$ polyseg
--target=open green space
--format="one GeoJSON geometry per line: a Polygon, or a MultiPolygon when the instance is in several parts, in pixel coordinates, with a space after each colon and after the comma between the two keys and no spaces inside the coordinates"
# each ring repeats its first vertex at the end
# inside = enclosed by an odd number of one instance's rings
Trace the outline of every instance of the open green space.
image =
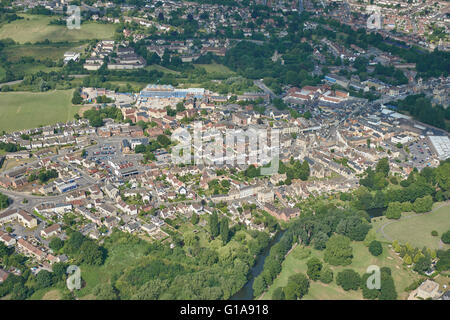
{"type": "Polygon", "coordinates": [[[60,90],[41,93],[21,92],[12,92],[0,93],[0,130],[8,132],[23,129],[38,127],[38,126],[70,121],[78,111],[79,107],[72,106],[71,102],[73,90],[60,90]]]}
{"type": "Polygon", "coordinates": [[[38,45],[30,44],[18,45],[14,45],[6,47],[3,52],[6,57],[8,61],[14,62],[18,61],[22,57],[32,57],[35,59],[40,60],[49,59],[55,61],[59,60],[64,58],[64,53],[68,51],[83,52],[85,45],[80,44],[60,44],[38,45]]]}
{"type": "Polygon", "coordinates": [[[110,283],[113,276],[118,276],[128,267],[135,266],[140,259],[146,255],[147,246],[145,242],[139,241],[130,241],[125,237],[121,237],[116,241],[110,241],[109,239],[105,241],[105,246],[108,252],[107,257],[103,265],[99,266],[88,265],[84,264],[80,266],[81,276],[86,285],[80,290],[75,293],[79,297],[85,297],[89,296],[89,299],[95,299],[95,295],[92,295],[92,290],[99,284],[106,283],[110,283]]]}
{"type": "Polygon", "coordinates": [[[145,67],[145,69],[150,71],[153,70],[154,70],[166,73],[173,74],[179,74],[180,72],[173,70],[157,64],[153,64],[145,67]]]}
{"type": "MultiPolygon", "coordinates": [[[[352,263],[347,266],[332,266],[328,265],[334,273],[334,280],[329,284],[325,284],[319,281],[310,281],[310,288],[308,294],[303,297],[304,300],[347,300],[362,299],[362,295],[361,290],[355,291],[346,291],[336,284],[336,277],[337,273],[345,269],[350,268],[363,275],[370,265],[376,265],[380,267],[390,267],[396,287],[398,299],[406,299],[408,294],[403,290],[420,277],[403,265],[401,259],[389,248],[387,244],[383,244],[383,253],[377,257],[372,256],[363,242],[352,242],[353,252],[353,256],[352,263]]],[[[286,287],[289,276],[300,272],[306,275],[307,267],[306,262],[313,257],[318,257],[323,263],[323,251],[297,246],[287,255],[285,260],[282,265],[282,270],[280,274],[266,293],[262,297],[262,299],[271,299],[274,290],[278,287],[286,287]],[[306,258],[302,253],[306,250],[310,250],[311,253],[306,258]]]]}
{"type": "Polygon", "coordinates": [[[421,214],[410,213],[402,214],[402,218],[398,220],[390,220],[384,217],[376,219],[375,225],[378,231],[384,225],[384,233],[388,238],[385,237],[381,231],[377,232],[377,236],[382,240],[397,240],[401,243],[409,242],[412,246],[420,248],[424,246],[432,249],[445,248],[449,248],[450,245],[441,244],[440,248],[440,236],[446,231],[450,229],[450,204],[444,205],[441,203],[435,203],[433,207],[437,209],[429,213],[421,214]],[[433,230],[437,231],[439,236],[435,237],[430,234],[433,230]]]}
{"type": "Polygon", "coordinates": [[[0,39],[10,38],[19,43],[24,43],[29,42],[33,43],[47,39],[52,42],[61,42],[65,41],[70,42],[75,42],[83,40],[98,39],[112,39],[116,28],[111,24],[103,24],[92,22],[87,22],[81,25],[81,29],[69,29],[65,26],[61,25],[51,25],[48,23],[56,18],[53,17],[37,15],[21,14],[24,19],[14,21],[8,24],[3,25],[0,29],[0,39]]]}
{"type": "Polygon", "coordinates": [[[199,67],[203,68],[209,73],[216,73],[224,75],[229,75],[227,76],[235,75],[235,72],[234,72],[224,65],[215,63],[211,63],[213,64],[195,64],[195,67],[199,67]]]}

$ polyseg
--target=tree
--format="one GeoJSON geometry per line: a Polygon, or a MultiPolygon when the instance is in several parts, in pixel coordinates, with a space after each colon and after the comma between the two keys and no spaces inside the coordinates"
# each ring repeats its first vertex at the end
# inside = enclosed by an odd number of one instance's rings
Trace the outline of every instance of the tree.
{"type": "Polygon", "coordinates": [[[65,242],[64,248],[64,252],[70,254],[74,254],[78,252],[81,247],[81,246],[86,239],[80,232],[76,231],[70,234],[69,238],[65,242]]]}
{"type": "Polygon", "coordinates": [[[156,279],[155,280],[151,280],[145,283],[138,291],[133,297],[133,299],[140,300],[157,300],[163,292],[167,291],[168,285],[168,280],[164,280],[156,279]]]}
{"type": "Polygon", "coordinates": [[[111,284],[107,283],[99,283],[93,290],[93,294],[96,296],[97,300],[117,300],[118,298],[116,291],[111,284]]]}
{"type": "Polygon", "coordinates": [[[389,163],[388,158],[383,158],[379,160],[376,166],[376,173],[377,173],[381,172],[385,178],[386,177],[387,177],[389,173],[390,168],[389,167],[389,163]]]}
{"type": "Polygon", "coordinates": [[[321,231],[319,231],[314,237],[313,242],[314,248],[318,250],[322,250],[325,249],[326,245],[326,241],[327,242],[329,238],[327,234],[321,231]]]}
{"type": "Polygon", "coordinates": [[[365,299],[369,299],[373,300],[378,298],[380,294],[380,290],[376,289],[369,289],[367,285],[367,281],[371,274],[366,273],[362,276],[361,283],[361,287],[364,300],[365,299]]]}
{"type": "Polygon", "coordinates": [[[419,213],[423,213],[431,211],[433,203],[433,199],[432,199],[431,195],[426,195],[425,197],[419,198],[416,199],[413,204],[413,208],[414,212],[419,213]]]}
{"type": "Polygon", "coordinates": [[[229,228],[228,219],[224,217],[221,221],[220,224],[220,234],[224,245],[228,242],[229,238],[229,228]]]}
{"type": "Polygon", "coordinates": [[[101,249],[97,244],[90,240],[86,240],[80,247],[80,251],[78,256],[80,261],[91,265],[101,265],[103,262],[103,253],[101,249]]]}
{"type": "Polygon", "coordinates": [[[12,255],[12,253],[14,249],[12,248],[7,247],[3,242],[0,242],[0,258],[3,257],[9,256],[11,253],[12,255]]]}
{"type": "Polygon", "coordinates": [[[361,283],[361,278],[359,274],[353,270],[351,269],[345,269],[337,274],[336,283],[342,287],[345,291],[353,290],[357,290],[360,287],[361,283]]]}
{"type": "Polygon", "coordinates": [[[28,289],[24,284],[22,281],[19,281],[14,284],[12,291],[12,299],[17,300],[24,300],[30,295],[34,292],[33,291],[28,289]]]}
{"type": "Polygon", "coordinates": [[[64,279],[64,278],[66,274],[67,266],[66,264],[62,262],[59,262],[52,265],[52,270],[54,281],[57,282],[64,279]]]}
{"type": "Polygon", "coordinates": [[[99,127],[103,126],[103,119],[99,116],[95,116],[89,119],[90,126],[95,127],[99,127]]]}
{"type": "Polygon", "coordinates": [[[287,300],[294,300],[301,299],[304,295],[308,293],[309,289],[309,281],[307,277],[303,274],[302,273],[298,273],[293,275],[292,275],[288,278],[288,282],[286,287],[285,288],[285,295],[287,300]]]}
{"type": "Polygon", "coordinates": [[[7,196],[0,193],[0,210],[7,208],[9,205],[9,200],[7,196]]]}
{"type": "Polygon", "coordinates": [[[83,99],[80,94],[79,90],[75,90],[73,94],[72,103],[73,104],[79,105],[80,104],[83,102],[83,99]]]}
{"type": "Polygon", "coordinates": [[[350,216],[340,221],[336,228],[336,232],[344,235],[348,237],[353,240],[359,241],[363,241],[367,234],[370,229],[370,225],[362,220],[360,217],[350,216]]]}
{"type": "Polygon", "coordinates": [[[321,271],[320,277],[320,281],[326,284],[331,283],[333,280],[333,274],[332,270],[328,267],[323,267],[321,271]]]}
{"type": "Polygon", "coordinates": [[[191,222],[194,226],[195,225],[199,222],[199,218],[198,214],[194,213],[193,213],[191,217],[191,222]]]}
{"type": "Polygon", "coordinates": [[[166,147],[169,145],[170,145],[171,141],[170,140],[167,136],[162,134],[163,135],[158,135],[157,140],[157,141],[161,146],[166,147]]]}
{"type": "Polygon", "coordinates": [[[64,245],[64,241],[57,237],[56,237],[52,239],[51,240],[49,243],[49,247],[55,252],[59,251],[64,245]]]}
{"type": "Polygon", "coordinates": [[[385,208],[386,204],[386,198],[384,194],[381,190],[377,190],[373,199],[373,208],[385,208]]]}
{"type": "Polygon", "coordinates": [[[381,284],[380,291],[379,300],[395,300],[397,299],[397,295],[395,285],[392,276],[387,273],[382,271],[381,274],[381,281],[380,286],[381,284]]]}
{"type": "Polygon", "coordinates": [[[46,270],[41,270],[36,276],[36,283],[38,288],[40,289],[49,287],[53,284],[53,280],[52,273],[46,270]]]}
{"type": "Polygon", "coordinates": [[[191,247],[195,247],[197,244],[199,239],[198,236],[191,231],[189,232],[185,232],[183,236],[184,238],[184,242],[187,246],[191,247]]]}
{"type": "Polygon", "coordinates": [[[422,254],[415,262],[413,269],[415,271],[419,273],[422,273],[427,271],[430,267],[431,263],[431,259],[428,255],[424,255],[422,254]]]}
{"type": "Polygon", "coordinates": [[[405,264],[410,265],[412,264],[412,260],[411,255],[410,257],[407,253],[403,258],[403,260],[405,264]]]}
{"type": "Polygon", "coordinates": [[[283,287],[277,287],[274,291],[272,295],[272,300],[285,300],[285,296],[284,292],[283,287]]]}
{"type": "Polygon", "coordinates": [[[314,281],[319,280],[319,279],[321,275],[321,270],[323,266],[321,262],[318,258],[314,257],[313,257],[307,261],[307,274],[310,279],[314,281]]]}
{"type": "Polygon", "coordinates": [[[441,272],[450,270],[450,249],[446,249],[448,250],[440,250],[437,252],[437,256],[439,259],[437,263],[436,264],[436,270],[440,271],[441,272]]]}
{"type": "Polygon", "coordinates": [[[375,240],[371,242],[369,246],[369,252],[374,256],[378,256],[382,253],[383,249],[381,243],[379,241],[375,240]]]}
{"type": "Polygon", "coordinates": [[[399,219],[401,216],[402,208],[402,204],[399,202],[390,202],[387,209],[385,214],[388,219],[399,219]]]}
{"type": "Polygon", "coordinates": [[[299,178],[304,181],[308,180],[308,178],[310,174],[310,169],[309,164],[305,159],[300,167],[299,178]]]}
{"type": "Polygon", "coordinates": [[[352,248],[350,245],[350,239],[342,235],[333,235],[327,242],[326,247],[324,253],[324,260],[328,263],[335,266],[340,265],[346,265],[350,264],[353,257],[352,252],[352,248]]]}
{"type": "Polygon", "coordinates": [[[253,293],[255,297],[259,297],[264,291],[267,286],[264,278],[262,274],[261,274],[255,278],[253,285],[253,289],[254,293],[253,293]]]}
{"type": "Polygon", "coordinates": [[[215,238],[216,237],[219,235],[219,224],[218,217],[216,212],[214,212],[210,215],[209,222],[211,236],[215,238]]]}
{"type": "Polygon", "coordinates": [[[450,244],[450,230],[447,230],[446,232],[442,234],[441,238],[442,242],[446,244],[450,244]]]}
{"type": "Polygon", "coordinates": [[[399,240],[394,240],[392,244],[392,246],[394,250],[396,253],[400,253],[401,251],[401,246],[398,241],[399,240]]]}

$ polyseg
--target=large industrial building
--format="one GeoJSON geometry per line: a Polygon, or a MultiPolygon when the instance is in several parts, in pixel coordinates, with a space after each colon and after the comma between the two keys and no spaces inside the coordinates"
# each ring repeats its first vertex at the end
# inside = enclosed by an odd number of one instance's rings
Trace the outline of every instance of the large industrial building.
{"type": "Polygon", "coordinates": [[[430,136],[428,137],[431,143],[432,147],[434,151],[437,155],[440,160],[445,160],[449,158],[450,158],[450,140],[448,136],[430,136]]]}

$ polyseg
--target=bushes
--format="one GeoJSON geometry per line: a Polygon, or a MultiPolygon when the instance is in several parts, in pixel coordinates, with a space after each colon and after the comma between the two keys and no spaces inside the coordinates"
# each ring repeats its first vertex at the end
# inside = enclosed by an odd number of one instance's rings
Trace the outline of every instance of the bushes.
{"type": "Polygon", "coordinates": [[[351,269],[346,269],[337,274],[336,283],[340,286],[346,291],[353,290],[357,290],[361,285],[361,278],[359,274],[353,270],[351,269]]]}
{"type": "Polygon", "coordinates": [[[100,247],[93,241],[85,237],[79,232],[71,232],[69,239],[64,242],[63,251],[69,255],[76,258],[79,262],[83,262],[87,264],[94,265],[101,265],[103,262],[105,257],[104,248],[100,247]]]}
{"type": "Polygon", "coordinates": [[[64,241],[57,237],[56,237],[52,239],[51,240],[49,243],[49,247],[55,252],[56,252],[61,249],[64,245],[64,241]]]}
{"type": "Polygon", "coordinates": [[[0,193],[0,210],[7,208],[9,205],[9,200],[7,196],[0,193]]]}
{"type": "Polygon", "coordinates": [[[310,279],[314,281],[319,280],[321,276],[321,271],[323,266],[321,262],[318,258],[314,257],[307,261],[307,274],[310,279]]]}
{"type": "Polygon", "coordinates": [[[446,244],[450,244],[450,230],[446,231],[446,232],[442,234],[441,238],[442,242],[446,244]]]}
{"type": "Polygon", "coordinates": [[[286,299],[290,300],[294,300],[301,299],[304,295],[308,293],[309,289],[309,281],[305,275],[301,273],[296,274],[292,275],[288,278],[288,283],[284,290],[286,298],[286,299]]]}
{"type": "Polygon", "coordinates": [[[436,264],[436,270],[441,271],[446,271],[450,270],[450,249],[445,250],[447,251],[441,250],[440,249],[437,253],[437,258],[438,256],[439,260],[436,264]]]}
{"type": "Polygon", "coordinates": [[[83,102],[83,99],[80,94],[79,90],[75,90],[73,94],[72,103],[72,104],[79,105],[83,102]]]}
{"type": "Polygon", "coordinates": [[[344,236],[340,235],[334,235],[327,241],[326,248],[324,254],[324,260],[328,263],[335,266],[340,265],[348,265],[351,263],[353,256],[353,250],[350,244],[350,239],[344,236]]]}
{"type": "Polygon", "coordinates": [[[364,274],[361,281],[361,286],[364,299],[370,299],[375,300],[373,299],[388,300],[395,300],[397,297],[395,286],[393,279],[391,275],[391,269],[384,267],[380,270],[380,289],[372,288],[374,289],[369,289],[367,281],[372,274],[364,274]]]}
{"type": "Polygon", "coordinates": [[[284,233],[279,242],[272,247],[268,256],[265,261],[263,270],[259,276],[255,278],[254,285],[253,283],[254,295],[255,297],[259,296],[265,289],[272,284],[274,280],[281,270],[281,264],[284,259],[286,254],[292,246],[293,240],[293,235],[290,229],[284,233]]]}
{"type": "Polygon", "coordinates": [[[417,198],[414,202],[413,204],[413,208],[414,212],[419,213],[423,213],[431,211],[433,203],[433,200],[431,196],[429,195],[428,195],[421,198],[417,198]]]}
{"type": "Polygon", "coordinates": [[[398,219],[401,217],[401,213],[403,208],[401,203],[399,202],[390,202],[387,209],[385,214],[388,219],[398,219]]]}
{"type": "Polygon", "coordinates": [[[320,274],[320,281],[326,284],[331,283],[333,280],[333,274],[332,270],[328,267],[323,267],[320,274]]]}
{"type": "Polygon", "coordinates": [[[374,256],[378,256],[382,253],[383,249],[381,243],[378,241],[375,240],[371,242],[369,246],[369,252],[374,256]]]}

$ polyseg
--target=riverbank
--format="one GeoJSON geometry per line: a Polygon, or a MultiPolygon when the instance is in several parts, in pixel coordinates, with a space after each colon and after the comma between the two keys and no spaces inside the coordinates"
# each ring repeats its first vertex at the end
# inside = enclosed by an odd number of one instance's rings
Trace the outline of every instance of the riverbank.
{"type": "Polygon", "coordinates": [[[256,277],[263,271],[264,263],[266,258],[269,254],[271,249],[275,244],[279,242],[282,236],[286,230],[282,230],[278,232],[271,240],[269,244],[257,258],[255,264],[252,268],[250,272],[250,278],[244,286],[235,294],[229,300],[253,300],[253,284],[256,277]]]}

